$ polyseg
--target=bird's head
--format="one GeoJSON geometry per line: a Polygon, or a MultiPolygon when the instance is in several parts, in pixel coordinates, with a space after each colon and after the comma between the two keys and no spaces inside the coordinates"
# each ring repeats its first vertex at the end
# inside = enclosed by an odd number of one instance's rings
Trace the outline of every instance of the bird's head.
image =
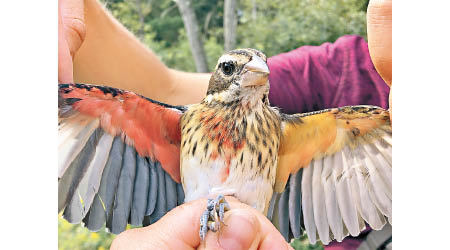
{"type": "Polygon", "coordinates": [[[213,74],[210,79],[206,100],[213,101],[218,101],[223,103],[234,102],[239,100],[248,101],[255,103],[259,101],[266,103],[268,103],[267,97],[269,90],[269,80],[268,82],[269,69],[267,65],[267,58],[261,51],[249,48],[247,49],[239,49],[230,51],[220,57],[216,66],[213,74]]]}

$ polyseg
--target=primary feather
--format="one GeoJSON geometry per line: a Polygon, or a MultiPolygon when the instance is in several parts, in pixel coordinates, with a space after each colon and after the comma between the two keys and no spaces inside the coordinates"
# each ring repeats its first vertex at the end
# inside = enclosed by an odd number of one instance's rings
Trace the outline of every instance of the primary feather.
{"type": "Polygon", "coordinates": [[[141,226],[144,218],[147,206],[147,202],[149,187],[149,168],[148,163],[146,159],[138,155],[137,157],[136,170],[136,174],[134,184],[133,200],[132,205],[130,217],[130,224],[137,226],[141,226]]]}

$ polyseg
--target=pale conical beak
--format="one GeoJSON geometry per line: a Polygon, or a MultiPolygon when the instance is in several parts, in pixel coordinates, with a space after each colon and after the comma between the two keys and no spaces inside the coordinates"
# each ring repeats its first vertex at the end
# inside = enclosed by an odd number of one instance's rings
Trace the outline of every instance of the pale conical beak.
{"type": "Polygon", "coordinates": [[[242,77],[242,82],[241,86],[243,87],[254,86],[263,85],[267,83],[269,73],[270,73],[269,69],[266,62],[264,60],[257,56],[253,56],[252,60],[245,65],[244,68],[244,74],[242,77]]]}

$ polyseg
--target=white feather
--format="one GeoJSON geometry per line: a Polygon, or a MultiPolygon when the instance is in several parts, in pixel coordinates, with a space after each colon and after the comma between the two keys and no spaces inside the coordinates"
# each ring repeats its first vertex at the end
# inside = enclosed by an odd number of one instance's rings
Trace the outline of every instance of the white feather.
{"type": "Polygon", "coordinates": [[[340,242],[345,237],[343,230],[342,217],[340,213],[336,198],[336,190],[335,181],[334,177],[333,172],[340,163],[333,165],[332,156],[328,156],[324,158],[324,163],[322,175],[322,182],[324,186],[324,191],[326,207],[328,223],[333,234],[335,239],[340,242]]]}
{"type": "Polygon", "coordinates": [[[383,138],[385,142],[387,142],[392,148],[392,136],[386,133],[385,133],[382,138],[383,138]]]}
{"type": "Polygon", "coordinates": [[[389,166],[392,166],[392,147],[387,144],[384,140],[373,140],[373,144],[378,150],[384,158],[389,164],[389,166]]]}
{"type": "Polygon", "coordinates": [[[368,174],[369,174],[368,170],[357,157],[353,158],[353,163],[355,166],[355,178],[358,185],[359,195],[360,204],[358,208],[362,218],[369,223],[370,226],[374,229],[380,229],[385,224],[385,220],[376,207],[372,201],[368,192],[369,187],[368,186],[368,174]]]}
{"type": "Polygon", "coordinates": [[[76,137],[85,127],[88,123],[92,121],[92,119],[86,119],[86,117],[84,116],[78,115],[68,119],[59,125],[58,130],[58,147],[60,147],[71,138],[76,137]]]}
{"type": "Polygon", "coordinates": [[[361,215],[362,206],[359,192],[359,187],[357,177],[358,166],[353,163],[353,157],[349,159],[347,160],[349,160],[348,164],[349,164],[348,176],[348,180],[350,187],[350,191],[352,196],[352,200],[356,206],[357,212],[358,217],[357,215],[360,230],[364,230],[365,227],[364,220],[361,215]]]}
{"type": "MultiPolygon", "coordinates": [[[[355,159],[354,151],[349,151],[351,150],[347,147],[348,148],[344,148],[344,154],[347,156],[348,172],[347,176],[350,187],[350,191],[352,196],[352,200],[354,203],[356,207],[357,213],[357,218],[359,226],[360,231],[363,231],[366,227],[360,211],[361,211],[362,204],[361,203],[359,187],[357,177],[357,171],[363,166],[356,164],[355,159]]],[[[357,148],[359,146],[357,141],[354,141],[357,148]]]]}
{"type": "MultiPolygon", "coordinates": [[[[352,236],[356,236],[360,233],[359,226],[358,216],[357,212],[356,205],[353,201],[349,181],[349,174],[350,174],[348,162],[348,156],[343,151],[335,154],[335,162],[342,162],[343,165],[342,172],[336,176],[336,195],[340,211],[345,225],[352,236]]],[[[349,151],[347,146],[343,149],[349,151]]]]}
{"type": "Polygon", "coordinates": [[[377,149],[377,148],[372,145],[366,143],[362,145],[363,149],[370,158],[375,166],[382,180],[386,187],[386,194],[392,201],[392,168],[389,164],[377,149]]]}
{"type": "Polygon", "coordinates": [[[98,191],[100,184],[103,171],[107,161],[108,160],[114,137],[107,133],[105,133],[100,139],[98,145],[97,145],[95,154],[89,166],[88,171],[79,186],[80,194],[81,192],[84,201],[86,212],[89,208],[93,201],[95,195],[98,191]]]}
{"type": "Polygon", "coordinates": [[[77,189],[75,192],[71,202],[71,223],[80,223],[82,218],[84,218],[90,207],[93,201],[93,199],[99,188],[103,170],[107,162],[114,137],[109,134],[105,133],[100,139],[96,147],[94,156],[90,162],[86,172],[79,184],[77,189]]]}
{"type": "Polygon", "coordinates": [[[303,169],[302,182],[302,206],[304,221],[305,228],[308,236],[308,238],[311,244],[316,244],[316,226],[314,222],[314,216],[312,194],[312,169],[311,164],[309,166],[303,169]]]}
{"type": "Polygon", "coordinates": [[[89,138],[95,130],[99,125],[99,119],[95,119],[84,127],[81,132],[67,139],[67,140],[63,145],[59,147],[58,158],[58,178],[62,177],[66,169],[79,153],[85,145],[89,138]]]}
{"type": "Polygon", "coordinates": [[[321,178],[322,173],[323,159],[313,160],[310,166],[313,172],[312,183],[313,206],[314,212],[314,219],[317,229],[319,237],[323,244],[328,244],[330,241],[329,234],[329,230],[325,200],[324,190],[321,178]]]}
{"type": "Polygon", "coordinates": [[[392,217],[392,202],[386,194],[388,192],[388,188],[381,178],[378,171],[373,162],[365,153],[361,148],[356,148],[358,155],[363,163],[367,167],[369,174],[369,184],[368,182],[369,190],[369,194],[377,207],[385,216],[392,217]]]}

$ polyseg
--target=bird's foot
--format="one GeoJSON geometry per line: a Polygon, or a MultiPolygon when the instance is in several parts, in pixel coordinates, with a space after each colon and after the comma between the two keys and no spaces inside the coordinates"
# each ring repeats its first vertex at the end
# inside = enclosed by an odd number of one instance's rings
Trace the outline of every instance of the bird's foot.
{"type": "Polygon", "coordinates": [[[225,199],[224,195],[218,195],[216,199],[208,199],[207,205],[207,209],[202,213],[200,220],[200,230],[199,234],[202,242],[205,238],[208,230],[215,232],[219,231],[222,225],[224,225],[224,213],[230,209],[230,205],[228,203],[225,199]]]}

